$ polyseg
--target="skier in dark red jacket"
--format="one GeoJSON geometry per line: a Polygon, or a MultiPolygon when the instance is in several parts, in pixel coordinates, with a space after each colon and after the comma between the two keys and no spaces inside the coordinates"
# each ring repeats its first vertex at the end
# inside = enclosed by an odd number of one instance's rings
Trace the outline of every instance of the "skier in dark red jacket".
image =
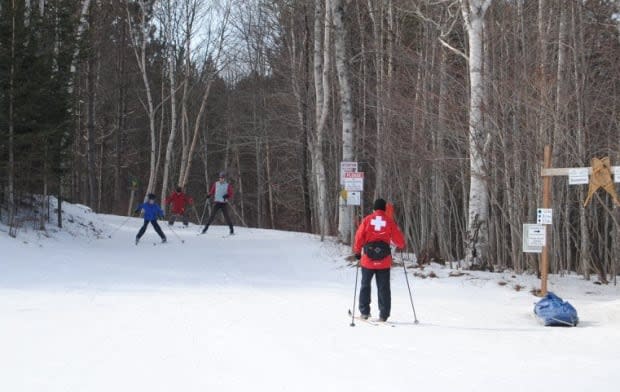
{"type": "Polygon", "coordinates": [[[189,205],[193,204],[193,199],[189,197],[183,192],[182,187],[178,186],[172,194],[165,199],[164,203],[167,205],[171,205],[171,209],[168,223],[171,227],[173,225],[177,217],[181,216],[184,226],[188,226],[188,216],[186,208],[189,205]]]}
{"type": "Polygon", "coordinates": [[[386,214],[386,201],[378,198],[374,203],[374,212],[364,218],[357,231],[355,237],[354,250],[356,259],[361,260],[362,278],[359,299],[359,310],[363,319],[368,319],[370,315],[371,289],[372,276],[376,276],[376,281],[378,293],[378,301],[380,313],[380,321],[385,321],[389,318],[391,309],[390,270],[392,264],[391,243],[401,250],[405,248],[404,236],[392,218],[386,214]]]}

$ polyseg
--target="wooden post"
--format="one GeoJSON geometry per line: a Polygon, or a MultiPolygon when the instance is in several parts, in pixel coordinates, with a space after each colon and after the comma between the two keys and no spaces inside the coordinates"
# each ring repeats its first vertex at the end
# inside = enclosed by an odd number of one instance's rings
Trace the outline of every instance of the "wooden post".
{"type": "MultiPolygon", "coordinates": [[[[541,175],[543,179],[543,208],[551,208],[552,200],[552,177],[561,176],[570,176],[572,171],[576,169],[587,169],[590,176],[593,175],[594,171],[592,167],[582,168],[584,167],[554,168],[552,166],[552,149],[550,145],[546,145],[544,149],[544,166],[541,172],[541,175]]],[[[542,249],[539,265],[541,277],[541,284],[540,293],[542,296],[547,295],[549,263],[549,253],[550,245],[545,245],[542,249]]],[[[551,225],[546,225],[546,244],[549,244],[552,238],[549,227],[551,225]]],[[[620,170],[620,166],[613,166],[609,168],[613,172],[620,170]]]]}
{"type": "MultiPolygon", "coordinates": [[[[551,239],[549,227],[551,225],[546,225],[545,228],[547,241],[542,250],[540,264],[541,282],[541,286],[540,290],[541,296],[547,295],[549,263],[549,244],[551,239]]],[[[551,196],[552,176],[543,176],[543,208],[551,208],[551,196]]],[[[548,169],[551,168],[552,162],[552,148],[550,145],[546,145],[544,149],[544,169],[548,169]]]]}

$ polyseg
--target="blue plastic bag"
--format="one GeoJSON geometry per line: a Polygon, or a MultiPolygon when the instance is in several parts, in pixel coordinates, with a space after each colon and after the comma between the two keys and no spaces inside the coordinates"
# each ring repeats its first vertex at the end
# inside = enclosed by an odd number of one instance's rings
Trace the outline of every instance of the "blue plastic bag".
{"type": "Polygon", "coordinates": [[[576,326],[579,321],[576,309],[569,303],[563,300],[552,292],[548,292],[546,296],[536,303],[533,311],[545,326],[576,326]]]}

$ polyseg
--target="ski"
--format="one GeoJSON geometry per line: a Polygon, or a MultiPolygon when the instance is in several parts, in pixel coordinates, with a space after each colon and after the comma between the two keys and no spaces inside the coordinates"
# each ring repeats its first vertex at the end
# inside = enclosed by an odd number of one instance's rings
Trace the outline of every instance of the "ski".
{"type": "MultiPolygon", "coordinates": [[[[355,320],[363,322],[373,326],[395,327],[397,325],[393,323],[388,321],[382,321],[377,318],[372,318],[365,319],[360,316],[357,315],[353,317],[355,320]]],[[[351,317],[352,313],[350,309],[348,311],[348,316],[351,317]]]]}

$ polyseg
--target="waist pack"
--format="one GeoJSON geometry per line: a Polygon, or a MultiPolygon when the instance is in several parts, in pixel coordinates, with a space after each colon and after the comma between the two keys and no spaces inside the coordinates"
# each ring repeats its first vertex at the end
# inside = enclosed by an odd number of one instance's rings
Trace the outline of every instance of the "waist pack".
{"type": "Polygon", "coordinates": [[[391,255],[391,249],[388,243],[382,242],[370,242],[365,245],[364,248],[365,255],[372,260],[381,260],[390,255],[391,255]]]}

